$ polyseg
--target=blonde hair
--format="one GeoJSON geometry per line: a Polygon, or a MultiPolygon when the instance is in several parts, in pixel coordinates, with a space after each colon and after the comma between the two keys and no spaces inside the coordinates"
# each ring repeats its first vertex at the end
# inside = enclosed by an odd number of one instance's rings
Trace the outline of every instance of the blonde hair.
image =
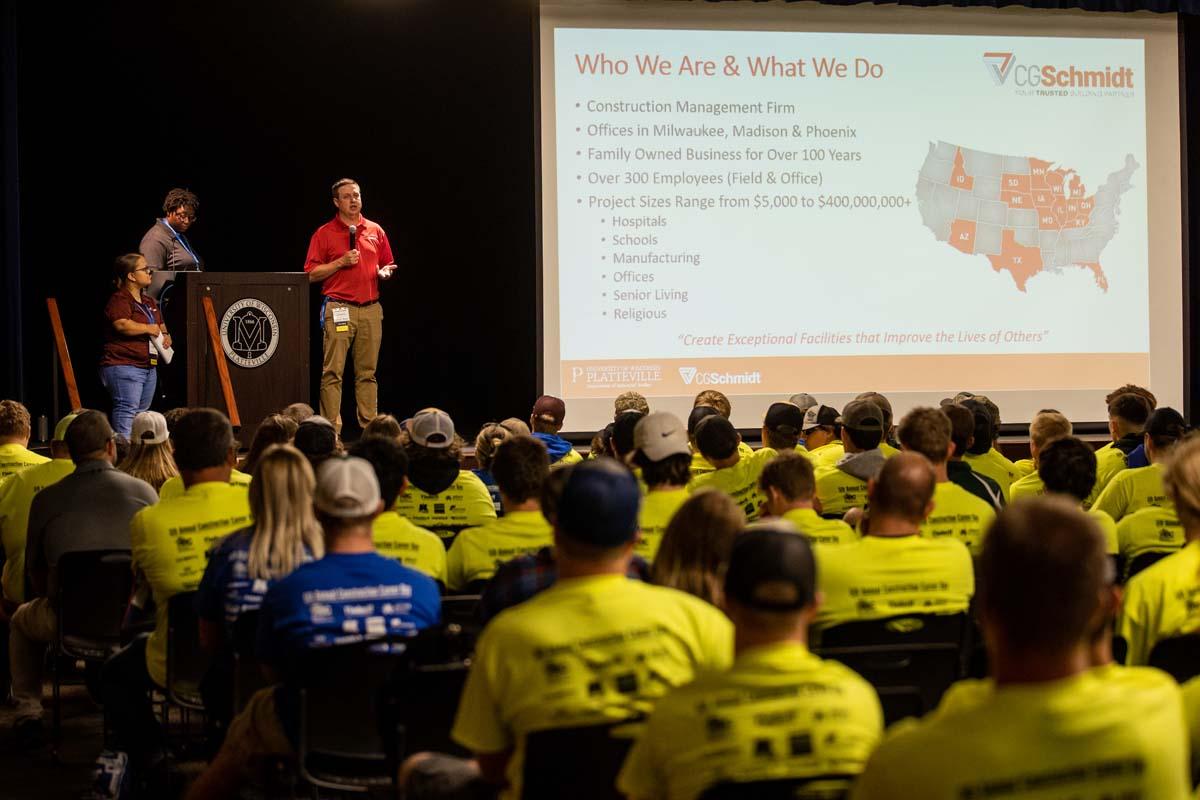
{"type": "Polygon", "coordinates": [[[1164,482],[1167,495],[1174,504],[1177,516],[1185,528],[1190,529],[1200,527],[1200,435],[1193,434],[1186,437],[1174,446],[1166,463],[1164,482]]]}
{"type": "Polygon", "coordinates": [[[1030,425],[1030,439],[1039,450],[1052,441],[1073,435],[1072,423],[1063,415],[1056,411],[1042,411],[1036,415],[1030,425]]]}
{"type": "Polygon", "coordinates": [[[149,484],[157,491],[169,479],[179,475],[172,453],[170,441],[150,444],[131,443],[128,452],[118,465],[118,469],[149,484]]]}
{"type": "Polygon", "coordinates": [[[478,466],[482,469],[489,470],[499,446],[514,436],[513,432],[500,423],[487,423],[480,431],[475,440],[475,455],[478,466]]]}
{"type": "Polygon", "coordinates": [[[658,585],[673,588],[693,595],[715,605],[721,600],[721,588],[734,539],[746,526],[745,516],[741,508],[725,493],[710,488],[695,493],[678,509],[668,525],[651,569],[651,581],[658,585]]]}
{"type": "Polygon", "coordinates": [[[314,473],[306,457],[292,445],[282,444],[268,447],[257,462],[249,490],[249,502],[254,521],[254,525],[248,558],[249,577],[260,579],[279,579],[289,574],[305,560],[306,552],[319,559],[324,553],[322,533],[313,511],[314,473]]]}

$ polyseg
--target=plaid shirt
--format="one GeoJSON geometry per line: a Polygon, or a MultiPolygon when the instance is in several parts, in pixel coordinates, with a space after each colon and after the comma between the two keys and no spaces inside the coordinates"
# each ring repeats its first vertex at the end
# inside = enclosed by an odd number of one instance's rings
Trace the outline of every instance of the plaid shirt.
{"type": "MultiPolygon", "coordinates": [[[[484,624],[502,611],[527,600],[553,584],[558,576],[552,548],[548,546],[540,549],[536,554],[520,556],[501,565],[482,591],[478,607],[479,620],[484,624]]],[[[635,555],[628,567],[627,576],[633,580],[649,581],[650,566],[642,557],[635,555]]]]}

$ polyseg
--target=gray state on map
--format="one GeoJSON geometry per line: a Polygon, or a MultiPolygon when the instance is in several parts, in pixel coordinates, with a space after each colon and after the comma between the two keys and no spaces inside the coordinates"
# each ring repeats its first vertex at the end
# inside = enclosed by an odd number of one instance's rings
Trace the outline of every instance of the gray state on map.
{"type": "Polygon", "coordinates": [[[936,183],[945,184],[949,184],[952,171],[953,171],[953,161],[939,159],[932,156],[927,158],[921,170],[920,177],[927,179],[936,183]]]}
{"type": "Polygon", "coordinates": [[[1085,239],[1068,242],[1068,258],[1070,263],[1094,263],[1099,261],[1100,253],[1106,243],[1097,237],[1090,237],[1085,239]]]}
{"type": "Polygon", "coordinates": [[[964,148],[962,151],[964,156],[964,168],[967,174],[976,178],[983,177],[992,177],[999,178],[1002,173],[1004,160],[1002,156],[964,148]]]}
{"type": "Polygon", "coordinates": [[[1039,247],[1045,250],[1051,250],[1056,247],[1059,239],[1059,232],[1056,230],[1043,230],[1039,232],[1039,247]]]}
{"type": "Polygon", "coordinates": [[[981,199],[988,200],[999,200],[1001,183],[999,177],[978,176],[974,178],[974,185],[972,191],[973,195],[981,199]]]}
{"type": "Polygon", "coordinates": [[[1013,237],[1016,244],[1028,247],[1039,247],[1038,229],[1029,227],[1018,227],[1013,229],[1013,237]]]}
{"type": "Polygon", "coordinates": [[[1007,216],[1008,208],[1006,204],[998,201],[980,201],[978,221],[984,223],[999,225],[1004,225],[1007,220],[1007,216]]]}
{"type": "Polygon", "coordinates": [[[980,201],[965,191],[956,191],[958,201],[956,212],[956,218],[967,220],[976,220],[979,212],[980,201]]]}
{"type": "Polygon", "coordinates": [[[1029,159],[1026,157],[1004,156],[1004,173],[1021,175],[1030,174],[1030,168],[1029,159]]]}
{"type": "Polygon", "coordinates": [[[957,148],[955,145],[943,141],[939,141],[935,144],[931,143],[929,156],[943,160],[953,161],[957,148]]]}
{"type": "Polygon", "coordinates": [[[1038,224],[1038,215],[1036,209],[1014,209],[1008,209],[1007,221],[1007,225],[1011,227],[1022,227],[1037,228],[1038,224]]]}
{"type": "Polygon", "coordinates": [[[932,198],[935,184],[922,176],[918,181],[916,192],[918,203],[924,203],[928,201],[932,198]]]}
{"type": "Polygon", "coordinates": [[[984,224],[977,224],[976,228],[975,245],[974,251],[978,254],[999,255],[1002,251],[1002,234],[1003,228],[1000,226],[984,224]]]}

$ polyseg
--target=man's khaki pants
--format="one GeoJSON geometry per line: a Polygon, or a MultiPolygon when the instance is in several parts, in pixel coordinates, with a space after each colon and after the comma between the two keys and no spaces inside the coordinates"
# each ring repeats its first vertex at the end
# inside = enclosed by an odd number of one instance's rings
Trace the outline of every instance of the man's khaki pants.
{"type": "Polygon", "coordinates": [[[362,307],[330,300],[326,305],[324,321],[323,362],[320,390],[320,409],[323,416],[332,421],[339,432],[342,426],[340,415],[343,377],[348,352],[352,350],[355,373],[355,390],[358,424],[364,426],[377,415],[378,399],[377,381],[375,376],[382,335],[383,311],[378,302],[362,307]],[[333,317],[335,308],[346,308],[349,314],[348,322],[337,324],[333,317]]]}
{"type": "Polygon", "coordinates": [[[22,605],[13,613],[10,624],[10,659],[12,675],[12,689],[17,719],[32,718],[42,718],[42,682],[45,645],[54,640],[57,629],[57,615],[46,598],[37,598],[22,605]]]}

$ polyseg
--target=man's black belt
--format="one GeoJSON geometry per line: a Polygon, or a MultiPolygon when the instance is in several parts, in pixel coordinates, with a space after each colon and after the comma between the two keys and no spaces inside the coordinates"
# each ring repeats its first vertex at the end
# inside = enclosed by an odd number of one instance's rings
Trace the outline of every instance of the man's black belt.
{"type": "Polygon", "coordinates": [[[367,307],[375,304],[379,302],[378,299],[365,302],[359,302],[334,298],[330,296],[325,296],[328,302],[337,303],[358,307],[367,307]]]}

